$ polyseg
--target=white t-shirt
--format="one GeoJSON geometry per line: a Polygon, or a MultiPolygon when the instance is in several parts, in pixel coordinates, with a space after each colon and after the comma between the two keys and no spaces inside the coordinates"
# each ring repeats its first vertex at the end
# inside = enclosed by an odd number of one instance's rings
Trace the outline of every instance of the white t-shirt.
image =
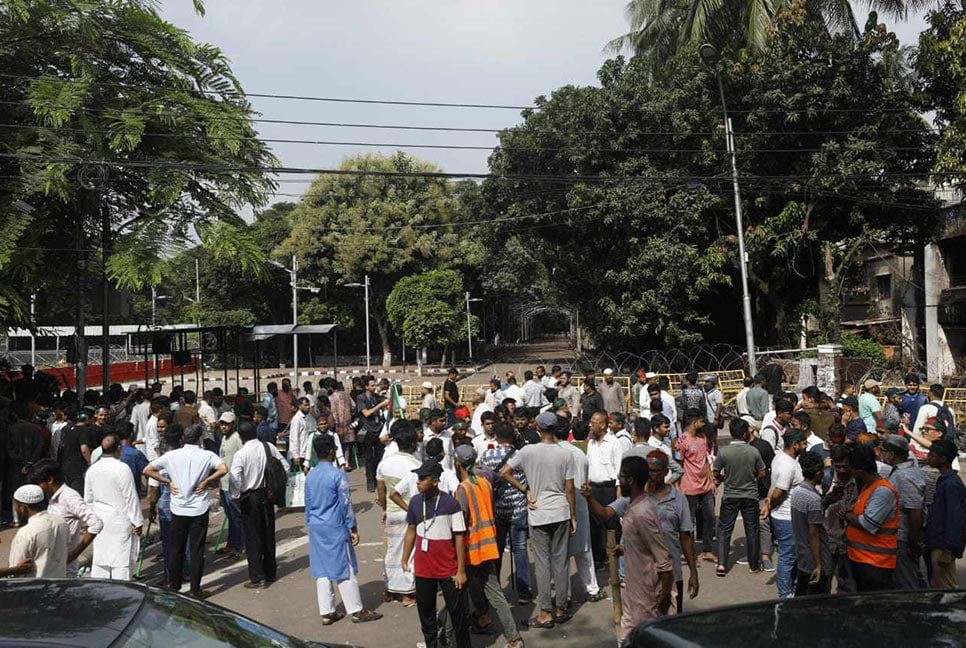
{"type": "Polygon", "coordinates": [[[777,453],[772,463],[771,483],[773,488],[778,488],[786,493],[780,505],[771,509],[771,516],[779,520],[791,520],[791,514],[790,493],[793,488],[803,481],[803,474],[799,463],[783,451],[777,453]]]}

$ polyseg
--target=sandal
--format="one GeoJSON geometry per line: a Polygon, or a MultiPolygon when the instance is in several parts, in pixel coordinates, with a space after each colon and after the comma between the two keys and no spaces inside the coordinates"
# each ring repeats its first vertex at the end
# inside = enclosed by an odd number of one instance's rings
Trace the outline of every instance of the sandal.
{"type": "Polygon", "coordinates": [[[362,610],[362,611],[352,614],[351,619],[352,623],[362,623],[379,620],[384,617],[382,614],[369,610],[362,610]]]}
{"type": "Polygon", "coordinates": [[[404,596],[401,600],[402,606],[404,608],[409,608],[415,606],[417,603],[416,599],[413,597],[404,596]]]}
{"type": "Polygon", "coordinates": [[[725,577],[727,574],[727,569],[726,567],[722,565],[718,565],[716,569],[716,576],[721,577],[725,577]]]}
{"type": "Polygon", "coordinates": [[[485,635],[492,634],[493,623],[492,622],[484,626],[480,626],[474,623],[470,624],[470,631],[472,634],[485,635]]]}
{"type": "Polygon", "coordinates": [[[336,622],[343,618],[344,618],[345,614],[339,612],[335,612],[327,615],[322,615],[322,624],[325,626],[331,625],[336,622]]]}
{"type": "Polygon", "coordinates": [[[518,640],[507,642],[503,648],[524,648],[525,645],[523,639],[516,639],[518,640]]]}
{"type": "Polygon", "coordinates": [[[550,629],[555,627],[555,623],[553,619],[546,622],[540,622],[538,617],[534,617],[529,619],[525,622],[527,626],[531,628],[550,629]]]}
{"type": "Polygon", "coordinates": [[[562,624],[568,621],[573,618],[572,614],[567,613],[562,615],[554,615],[553,619],[554,623],[558,624],[562,624]]]}
{"type": "Polygon", "coordinates": [[[597,592],[597,593],[593,595],[588,597],[587,602],[597,602],[608,599],[607,593],[602,589],[597,592]]]}

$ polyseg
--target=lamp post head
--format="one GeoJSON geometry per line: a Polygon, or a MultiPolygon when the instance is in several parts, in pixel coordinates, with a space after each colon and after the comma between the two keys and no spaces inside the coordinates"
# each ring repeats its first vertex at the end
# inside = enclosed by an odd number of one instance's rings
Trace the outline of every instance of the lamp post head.
{"type": "Polygon", "coordinates": [[[703,64],[708,67],[712,67],[718,63],[720,59],[720,54],[716,47],[715,47],[709,43],[704,43],[699,47],[698,52],[703,64]]]}
{"type": "Polygon", "coordinates": [[[356,282],[349,282],[351,283],[346,283],[345,282],[344,287],[357,288],[365,287],[364,284],[356,282]]]}

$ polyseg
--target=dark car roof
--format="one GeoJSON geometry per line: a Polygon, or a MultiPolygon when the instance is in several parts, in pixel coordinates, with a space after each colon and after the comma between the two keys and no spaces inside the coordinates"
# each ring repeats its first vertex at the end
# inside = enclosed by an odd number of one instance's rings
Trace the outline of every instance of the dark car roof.
{"type": "Polygon", "coordinates": [[[200,601],[136,583],[87,579],[10,579],[0,581],[0,648],[16,647],[51,648],[69,646],[73,648],[103,648],[131,637],[145,620],[138,617],[142,609],[164,617],[174,613],[185,624],[200,623],[214,636],[240,646],[255,639],[258,645],[328,648],[323,645],[290,637],[217,605],[200,601]]]}
{"type": "Polygon", "coordinates": [[[92,580],[42,580],[10,579],[0,581],[0,610],[4,611],[0,619],[0,645],[16,645],[71,646],[81,648],[100,648],[110,645],[125,629],[139,610],[147,592],[145,588],[133,584],[92,580]]]}
{"type": "Polygon", "coordinates": [[[966,591],[912,591],[798,598],[729,607],[668,617],[640,627],[629,637],[628,646],[635,648],[745,648],[762,645],[776,645],[782,648],[820,648],[826,646],[962,646],[966,640],[966,591]]]}

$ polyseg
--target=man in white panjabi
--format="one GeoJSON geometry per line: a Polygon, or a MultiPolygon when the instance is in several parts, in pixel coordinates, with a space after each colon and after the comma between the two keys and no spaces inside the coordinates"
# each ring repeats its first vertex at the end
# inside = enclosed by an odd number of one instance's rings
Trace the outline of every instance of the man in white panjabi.
{"type": "Polygon", "coordinates": [[[143,516],[132,472],[128,466],[120,461],[121,447],[120,441],[116,435],[110,433],[101,441],[102,457],[88,469],[85,478],[85,499],[103,523],[103,528],[93,541],[93,558],[90,577],[116,580],[130,580],[132,567],[138,553],[143,521],[143,516]]]}

